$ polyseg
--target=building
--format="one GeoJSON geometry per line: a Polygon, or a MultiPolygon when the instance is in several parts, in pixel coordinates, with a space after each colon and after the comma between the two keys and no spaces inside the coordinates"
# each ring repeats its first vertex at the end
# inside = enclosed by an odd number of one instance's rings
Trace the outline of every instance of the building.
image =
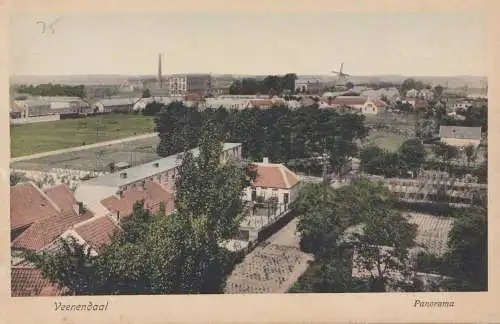
{"type": "Polygon", "coordinates": [[[107,197],[101,201],[101,204],[115,217],[117,221],[121,221],[125,217],[130,216],[133,212],[133,208],[136,203],[143,201],[144,203],[144,208],[154,213],[158,213],[162,202],[165,209],[165,214],[168,215],[174,211],[174,195],[172,191],[167,190],[160,184],[153,182],[146,182],[144,181],[141,186],[137,186],[130,189],[123,193],[120,193],[107,197]]]}
{"type": "Polygon", "coordinates": [[[244,200],[249,201],[256,201],[258,196],[268,199],[275,196],[278,200],[278,203],[284,206],[287,206],[297,198],[299,189],[300,182],[298,176],[282,164],[277,164],[269,163],[268,159],[265,157],[262,163],[253,163],[254,166],[257,173],[256,179],[253,181],[251,186],[246,189],[244,195],[244,200]]]}
{"type": "Polygon", "coordinates": [[[248,104],[248,99],[234,98],[224,98],[226,97],[220,98],[206,98],[200,107],[206,109],[215,109],[224,108],[230,110],[241,110],[247,108],[248,104]]]}
{"type": "Polygon", "coordinates": [[[141,98],[115,98],[113,99],[103,99],[95,103],[93,108],[96,112],[100,113],[123,112],[128,112],[133,111],[135,105],[141,98]]]}
{"type": "Polygon", "coordinates": [[[406,98],[413,99],[431,100],[434,98],[434,94],[433,90],[429,89],[423,89],[419,90],[415,89],[410,89],[405,93],[406,98]]]}
{"type": "Polygon", "coordinates": [[[325,85],[322,81],[321,79],[313,78],[308,78],[300,77],[295,80],[295,92],[306,93],[318,93],[322,91],[325,87],[325,85]]]}
{"type": "Polygon", "coordinates": [[[188,74],[184,75],[171,75],[167,80],[167,87],[171,95],[176,95],[190,93],[198,93],[202,95],[208,94],[211,87],[211,76],[208,74],[188,74]]]}
{"type": "Polygon", "coordinates": [[[94,217],[94,213],[77,202],[68,186],[63,184],[52,187],[42,191],[34,183],[30,182],[11,187],[10,197],[11,239],[11,245],[14,250],[19,249],[27,249],[39,252],[48,246],[68,228],[78,223],[94,217]]]}
{"type": "Polygon", "coordinates": [[[44,116],[50,115],[52,112],[51,108],[50,103],[45,100],[39,99],[28,99],[26,100],[14,100],[11,107],[10,114],[12,118],[24,118],[44,116]]]}
{"type": "Polygon", "coordinates": [[[378,114],[379,111],[387,106],[386,103],[380,100],[375,100],[369,99],[365,97],[355,96],[342,96],[322,101],[320,108],[337,108],[348,107],[358,111],[363,114],[367,114],[372,115],[378,114]]]}
{"type": "MultiPolygon", "coordinates": [[[[175,181],[178,176],[178,169],[182,162],[181,158],[183,154],[175,154],[149,163],[133,167],[114,173],[106,174],[90,180],[81,182],[75,191],[75,197],[81,201],[85,201],[94,212],[98,215],[106,215],[111,212],[102,204],[103,200],[109,197],[126,195],[127,191],[132,190],[137,187],[141,188],[145,183],[154,182],[160,184],[164,189],[172,191],[175,189],[175,181]]],[[[241,143],[224,143],[221,161],[226,161],[230,158],[241,158],[241,143]]],[[[190,151],[196,156],[200,153],[197,148],[190,151]]]]}
{"type": "Polygon", "coordinates": [[[440,126],[440,138],[441,142],[446,144],[463,148],[464,147],[471,145],[477,148],[480,144],[482,136],[481,127],[473,127],[451,126],[440,126]]]}

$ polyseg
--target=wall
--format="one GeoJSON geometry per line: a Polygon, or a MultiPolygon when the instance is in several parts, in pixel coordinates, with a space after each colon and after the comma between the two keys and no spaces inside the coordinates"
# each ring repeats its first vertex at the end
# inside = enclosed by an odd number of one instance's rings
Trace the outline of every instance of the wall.
{"type": "Polygon", "coordinates": [[[60,120],[60,115],[58,114],[56,115],[48,115],[44,116],[30,117],[26,119],[22,118],[18,119],[11,119],[9,123],[15,125],[20,124],[24,124],[35,123],[44,122],[55,121],[60,120]]]}
{"type": "Polygon", "coordinates": [[[451,138],[441,138],[441,142],[445,143],[449,145],[458,146],[465,146],[472,145],[477,146],[480,144],[480,140],[461,139],[451,138]]]}

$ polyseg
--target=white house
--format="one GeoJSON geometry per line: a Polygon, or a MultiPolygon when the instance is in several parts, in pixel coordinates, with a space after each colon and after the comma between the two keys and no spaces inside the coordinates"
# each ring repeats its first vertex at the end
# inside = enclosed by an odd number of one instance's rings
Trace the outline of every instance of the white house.
{"type": "Polygon", "coordinates": [[[473,127],[451,126],[440,126],[440,138],[441,142],[450,145],[459,147],[463,147],[471,145],[476,147],[480,145],[482,135],[481,131],[481,127],[473,127]]]}
{"type": "Polygon", "coordinates": [[[244,200],[249,201],[255,201],[259,196],[268,199],[274,197],[278,198],[278,203],[286,206],[297,198],[300,182],[299,177],[282,164],[269,163],[268,159],[264,158],[262,163],[254,163],[257,173],[257,175],[251,186],[245,189],[244,196],[244,200]]]}
{"type": "Polygon", "coordinates": [[[202,105],[203,108],[208,109],[218,109],[222,107],[229,110],[240,110],[245,109],[248,105],[248,99],[244,98],[229,98],[225,97],[227,98],[206,98],[204,103],[202,105]]]}
{"type": "Polygon", "coordinates": [[[322,101],[320,108],[334,108],[349,107],[359,111],[360,113],[365,114],[373,115],[378,114],[378,112],[386,106],[385,102],[375,99],[369,99],[365,97],[357,96],[340,96],[332,99],[322,101]]]}

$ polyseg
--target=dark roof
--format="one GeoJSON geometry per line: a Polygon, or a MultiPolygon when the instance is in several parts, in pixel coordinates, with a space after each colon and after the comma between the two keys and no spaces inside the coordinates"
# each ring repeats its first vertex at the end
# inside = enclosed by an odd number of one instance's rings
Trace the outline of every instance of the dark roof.
{"type": "Polygon", "coordinates": [[[440,126],[440,137],[445,138],[468,139],[481,140],[481,127],[474,127],[452,126],[440,126]]]}

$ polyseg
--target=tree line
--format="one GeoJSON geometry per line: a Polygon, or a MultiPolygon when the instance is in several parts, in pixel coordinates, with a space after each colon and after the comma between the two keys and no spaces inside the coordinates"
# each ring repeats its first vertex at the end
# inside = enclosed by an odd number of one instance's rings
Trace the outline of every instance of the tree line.
{"type": "Polygon", "coordinates": [[[85,85],[80,85],[74,86],[58,84],[50,84],[42,84],[34,86],[32,85],[22,85],[18,88],[17,92],[28,94],[34,96],[64,96],[84,98],[85,96],[85,85]]]}
{"type": "Polygon", "coordinates": [[[283,163],[293,160],[298,160],[307,163],[322,154],[328,154],[332,168],[340,168],[345,164],[348,158],[357,154],[356,139],[364,138],[367,134],[363,115],[352,113],[342,113],[332,110],[322,110],[311,107],[305,107],[294,110],[284,107],[276,107],[268,109],[261,109],[227,110],[223,108],[213,110],[209,109],[200,112],[195,108],[187,107],[178,101],[165,105],[158,103],[154,103],[145,108],[150,112],[154,109],[157,113],[155,117],[156,130],[159,134],[160,142],[156,152],[163,157],[188,149],[195,148],[200,132],[200,128],[204,120],[211,120],[218,128],[224,141],[242,143],[244,157],[257,162],[267,156],[272,162],[283,163]]]}
{"type": "Polygon", "coordinates": [[[25,250],[25,258],[42,271],[45,278],[70,295],[154,294],[222,293],[227,278],[236,262],[240,260],[241,255],[229,251],[221,247],[221,243],[230,238],[238,227],[243,215],[242,193],[250,178],[255,176],[246,164],[234,160],[221,165],[219,158],[222,151],[222,143],[213,124],[205,123],[199,140],[200,154],[196,157],[187,151],[180,167],[180,176],[176,183],[175,212],[165,217],[164,203],[157,214],[144,208],[144,202],[135,203],[132,215],[122,218],[121,225],[122,230],[115,233],[112,237],[111,243],[100,248],[98,255],[92,255],[88,248],[71,239],[59,241],[60,247],[57,251],[38,254],[25,250]]]}
{"type": "Polygon", "coordinates": [[[295,87],[295,80],[297,79],[297,75],[293,73],[289,73],[283,76],[269,75],[262,80],[259,80],[255,78],[244,78],[241,80],[237,80],[232,83],[229,89],[229,93],[233,95],[253,95],[257,94],[274,95],[280,95],[284,92],[294,93],[295,87]]]}

